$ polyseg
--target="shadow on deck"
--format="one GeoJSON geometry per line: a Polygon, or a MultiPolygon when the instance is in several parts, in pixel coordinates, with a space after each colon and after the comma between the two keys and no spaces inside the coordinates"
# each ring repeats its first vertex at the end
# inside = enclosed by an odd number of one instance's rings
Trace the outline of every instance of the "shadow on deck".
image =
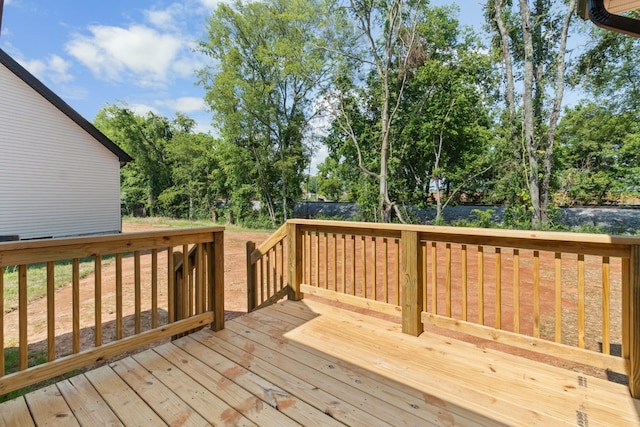
{"type": "Polygon", "coordinates": [[[299,302],[286,301],[226,322],[226,329],[215,333],[207,329],[93,370],[0,405],[0,425],[198,425],[319,426],[342,425],[372,426],[461,425],[509,425],[640,426],[640,403],[630,397],[626,386],[427,332],[416,338],[401,333],[398,324],[329,306],[309,299],[299,302]]]}

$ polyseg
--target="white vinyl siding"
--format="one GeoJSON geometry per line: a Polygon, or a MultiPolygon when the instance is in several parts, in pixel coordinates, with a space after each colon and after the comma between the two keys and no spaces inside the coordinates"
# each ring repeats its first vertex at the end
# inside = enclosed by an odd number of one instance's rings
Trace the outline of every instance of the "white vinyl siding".
{"type": "Polygon", "coordinates": [[[23,239],[46,237],[74,236],[86,234],[119,232],[121,228],[119,184],[119,158],[0,63],[0,235],[18,235],[23,239]]]}

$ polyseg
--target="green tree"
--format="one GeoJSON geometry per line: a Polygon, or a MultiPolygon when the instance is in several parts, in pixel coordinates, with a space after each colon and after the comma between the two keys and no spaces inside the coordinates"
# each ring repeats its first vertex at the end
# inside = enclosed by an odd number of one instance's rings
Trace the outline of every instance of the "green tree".
{"type": "Polygon", "coordinates": [[[168,119],[149,112],[146,117],[138,116],[124,106],[112,105],[107,105],[99,111],[94,121],[95,126],[133,157],[134,161],[127,164],[121,169],[123,201],[125,208],[131,212],[138,207],[146,207],[152,217],[158,213],[158,198],[162,191],[171,185],[171,171],[167,153],[168,141],[173,137],[173,129],[168,119]]]}
{"type": "MultiPolygon", "coordinates": [[[[186,216],[191,220],[200,217],[208,216],[210,207],[214,204],[214,194],[212,180],[212,172],[218,166],[214,154],[214,139],[209,135],[201,133],[190,133],[193,125],[174,135],[167,148],[168,158],[171,168],[172,185],[164,190],[159,197],[160,202],[171,216],[186,216]]],[[[178,115],[178,120],[186,119],[184,116],[178,115]]]]}
{"type": "Polygon", "coordinates": [[[305,142],[311,131],[310,122],[317,113],[312,102],[327,75],[330,65],[326,51],[318,47],[318,41],[332,37],[332,29],[323,27],[324,12],[319,2],[298,0],[270,0],[262,2],[220,4],[211,17],[208,26],[208,39],[200,43],[200,50],[215,60],[215,64],[200,70],[200,83],[207,89],[206,100],[214,113],[214,122],[219,128],[222,139],[241,148],[251,156],[255,181],[262,201],[273,224],[277,222],[276,201],[281,201],[284,220],[290,215],[293,201],[299,198],[309,155],[305,142]]]}
{"type": "Polygon", "coordinates": [[[479,160],[486,154],[490,116],[486,104],[493,82],[493,70],[489,55],[484,54],[479,39],[469,31],[463,31],[453,16],[454,9],[429,7],[426,2],[410,3],[395,2],[371,7],[360,12],[358,24],[366,40],[372,40],[376,31],[366,26],[372,21],[389,28],[371,46],[378,47],[360,55],[360,62],[373,64],[364,81],[355,78],[338,80],[336,115],[330,135],[326,139],[331,162],[340,181],[348,183],[347,198],[358,202],[366,220],[390,221],[392,212],[399,221],[408,221],[410,213],[404,206],[427,204],[432,185],[442,186],[448,200],[440,200],[440,187],[436,189],[438,212],[473,179],[487,171],[486,161],[479,160]],[[336,163],[346,166],[336,168],[336,163]]]}
{"type": "MultiPolygon", "coordinates": [[[[592,25],[590,35],[590,42],[586,51],[579,57],[577,66],[574,71],[572,80],[573,84],[580,84],[582,88],[601,102],[604,98],[611,107],[621,112],[637,111],[640,107],[640,82],[637,77],[640,73],[640,64],[638,60],[640,53],[640,39],[620,33],[604,30],[592,25]]],[[[640,11],[630,12],[636,19],[640,19],[640,11]]]]}
{"type": "Polygon", "coordinates": [[[490,0],[486,7],[489,22],[496,36],[494,41],[502,56],[504,66],[506,113],[502,123],[506,127],[505,138],[514,155],[513,166],[523,163],[529,202],[531,207],[531,219],[533,227],[537,228],[548,222],[551,201],[552,155],[565,87],[567,43],[570,25],[575,12],[576,0],[561,1],[543,0],[519,0],[515,9],[510,0],[490,0]],[[515,83],[518,79],[523,83],[520,94],[521,104],[517,106],[515,83]]]}
{"type": "Polygon", "coordinates": [[[640,167],[638,162],[640,155],[640,119],[637,112],[618,113],[611,106],[592,103],[579,105],[566,111],[558,129],[558,146],[555,153],[558,172],[558,179],[561,191],[569,203],[586,204],[594,203],[601,204],[618,202],[623,194],[637,193],[640,185],[640,167]]]}

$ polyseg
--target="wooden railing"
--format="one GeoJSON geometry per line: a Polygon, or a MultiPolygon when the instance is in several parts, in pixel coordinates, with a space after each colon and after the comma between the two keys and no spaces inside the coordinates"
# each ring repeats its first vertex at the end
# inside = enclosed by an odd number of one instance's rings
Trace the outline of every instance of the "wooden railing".
{"type": "Polygon", "coordinates": [[[248,243],[248,261],[250,308],[267,305],[287,295],[298,300],[304,293],[400,317],[404,333],[419,335],[425,328],[444,328],[627,375],[633,397],[640,397],[640,238],[564,233],[324,221],[291,220],[257,250],[248,243]],[[282,292],[268,291],[274,282],[281,288],[282,292]],[[276,264],[287,258],[285,265],[276,264]]]}
{"type": "Polygon", "coordinates": [[[224,328],[223,227],[184,230],[173,230],[92,237],[32,241],[0,244],[0,314],[0,343],[5,351],[0,352],[0,395],[68,372],[176,335],[210,324],[215,331],[224,328]],[[35,316],[43,317],[41,313],[32,313],[29,301],[31,290],[39,280],[45,283],[44,300],[32,302],[46,311],[46,323],[34,325],[35,316]],[[72,307],[70,319],[58,316],[65,293],[69,293],[72,307]],[[70,265],[70,286],[60,283],[59,273],[66,268],[64,264],[70,265]],[[17,353],[17,367],[6,367],[5,353],[17,353]],[[30,367],[32,356],[45,354],[45,363],[30,367]],[[15,286],[18,295],[16,304],[11,307],[6,303],[15,286]],[[189,254],[187,269],[182,266],[182,256],[174,257],[179,251],[189,254]],[[89,266],[85,277],[81,277],[81,264],[89,266]],[[92,292],[85,292],[88,284],[92,292]],[[177,282],[188,286],[176,286],[177,282]],[[42,279],[36,276],[41,271],[42,279]]]}

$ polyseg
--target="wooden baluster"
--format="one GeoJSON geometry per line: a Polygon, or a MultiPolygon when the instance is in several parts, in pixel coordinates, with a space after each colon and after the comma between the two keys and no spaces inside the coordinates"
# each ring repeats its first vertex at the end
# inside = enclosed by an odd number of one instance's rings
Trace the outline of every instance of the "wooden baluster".
{"type": "Polygon", "coordinates": [[[280,241],[279,245],[281,257],[280,255],[280,267],[279,284],[279,288],[281,291],[284,287],[284,279],[285,275],[284,262],[285,254],[284,249],[284,245],[283,241],[280,241]]]}
{"type": "Polygon", "coordinates": [[[328,267],[329,263],[328,256],[328,248],[329,244],[328,240],[329,238],[329,234],[327,233],[323,233],[324,235],[324,277],[325,281],[324,285],[324,289],[328,289],[329,287],[328,267]]]}
{"type": "Polygon", "coordinates": [[[73,311],[72,315],[73,331],[72,330],[73,338],[73,353],[80,353],[80,289],[79,282],[80,278],[79,269],[79,258],[73,258],[72,265],[72,301],[73,311]]]}
{"type": "Polygon", "coordinates": [[[631,289],[631,265],[630,258],[624,257],[621,261],[621,284],[622,314],[621,312],[622,322],[621,328],[622,336],[622,357],[626,359],[630,359],[630,337],[631,297],[630,291],[631,289]]]}
{"type": "Polygon", "coordinates": [[[308,249],[307,253],[308,257],[307,260],[307,264],[308,284],[312,286],[312,240],[311,231],[307,232],[308,249]]]}
{"type": "Polygon", "coordinates": [[[260,284],[260,289],[259,300],[258,300],[260,304],[266,300],[265,295],[266,295],[265,290],[264,269],[264,259],[262,256],[258,261],[258,271],[259,275],[258,279],[260,284]]]}
{"type": "MultiPolygon", "coordinates": [[[[102,259],[101,255],[96,255],[94,258],[94,279],[95,287],[94,292],[95,308],[94,322],[95,338],[94,342],[96,347],[102,346],[102,259]]],[[[53,356],[55,359],[55,347],[53,350],[53,356]]]]}
{"type": "Polygon", "coordinates": [[[360,238],[361,242],[361,254],[362,276],[362,290],[361,294],[363,298],[367,299],[367,279],[366,256],[366,239],[364,235],[360,238]]]}
{"type": "Polygon", "coordinates": [[[152,309],[151,316],[152,314],[152,328],[158,328],[158,263],[158,249],[152,249],[151,256],[152,265],[151,268],[151,287],[152,309]]]}
{"type": "Polygon", "coordinates": [[[278,275],[277,271],[278,267],[278,254],[277,249],[278,249],[277,245],[272,249],[273,257],[273,263],[271,267],[270,275],[272,276],[273,284],[273,288],[274,294],[277,293],[278,289],[278,275]]]}
{"type": "Polygon", "coordinates": [[[256,248],[255,242],[247,241],[246,244],[247,276],[247,296],[248,312],[252,312],[258,305],[257,282],[257,273],[256,264],[251,262],[251,255],[256,248]]]}
{"type": "MultiPolygon", "coordinates": [[[[139,334],[141,331],[141,266],[140,251],[134,251],[134,293],[135,313],[135,317],[134,328],[135,334],[139,334]]],[[[188,252],[185,252],[185,262],[188,258],[188,252]]]]}
{"type": "Polygon", "coordinates": [[[167,294],[168,316],[168,322],[169,324],[173,323],[176,319],[175,306],[175,267],[174,258],[173,247],[168,247],[167,250],[167,294]]]}
{"type": "Polygon", "coordinates": [[[384,257],[384,262],[383,283],[384,287],[383,289],[384,295],[384,299],[385,303],[389,303],[389,287],[390,283],[388,273],[389,269],[388,268],[388,239],[383,237],[384,257]]]}
{"type": "Polygon", "coordinates": [[[196,282],[197,296],[196,300],[197,314],[203,314],[206,310],[206,300],[205,277],[205,270],[204,247],[205,243],[198,243],[196,251],[196,282]]]}
{"type": "Polygon", "coordinates": [[[603,257],[602,262],[602,350],[604,354],[610,354],[610,280],[610,257],[603,257]]]}
{"type": "Polygon", "coordinates": [[[520,273],[520,263],[519,250],[514,248],[513,253],[513,301],[514,313],[513,318],[514,332],[519,334],[520,330],[520,273]]]}
{"type": "Polygon", "coordinates": [[[316,241],[315,250],[315,275],[316,279],[315,284],[316,287],[320,287],[320,233],[316,230],[315,237],[315,243],[316,241]]]}
{"type": "Polygon", "coordinates": [[[437,288],[437,243],[432,241],[431,246],[431,258],[432,280],[432,313],[437,315],[437,301],[438,297],[437,288]]]}
{"type": "Polygon", "coordinates": [[[445,255],[446,262],[445,260],[446,268],[445,277],[446,311],[446,316],[451,318],[452,312],[452,303],[451,274],[452,276],[451,267],[452,269],[451,260],[451,244],[447,242],[446,246],[445,255]]]}
{"type": "MultiPolygon", "coordinates": [[[[47,264],[46,278],[47,282],[47,360],[51,361],[55,360],[56,354],[56,344],[55,321],[56,317],[55,302],[55,266],[54,262],[50,261],[47,264]]],[[[99,300],[96,298],[96,343],[99,339],[98,331],[99,332],[102,325],[98,326],[99,317],[97,315],[98,308],[97,310],[99,300]]],[[[96,295],[99,284],[100,272],[97,267],[95,271],[96,285],[96,295]]],[[[1,316],[4,312],[0,311],[1,316]]],[[[101,344],[96,344],[97,346],[101,344]]]]}
{"type": "Polygon", "coordinates": [[[501,262],[501,248],[497,247],[495,250],[495,329],[501,329],[501,319],[502,301],[501,297],[502,289],[501,273],[502,269],[501,262]]]}
{"type": "Polygon", "coordinates": [[[467,322],[468,300],[468,282],[467,249],[467,245],[463,244],[461,247],[461,270],[462,292],[462,320],[467,322]]]}
{"type": "Polygon", "coordinates": [[[400,305],[400,291],[401,293],[400,286],[400,258],[399,239],[394,239],[395,253],[395,277],[396,299],[396,305],[400,305]]]}
{"type": "Polygon", "coordinates": [[[355,281],[356,279],[356,243],[355,236],[351,234],[350,238],[352,242],[351,261],[351,288],[352,286],[351,293],[354,297],[355,296],[356,292],[355,293],[356,285],[355,281]]]}
{"type": "Polygon", "coordinates": [[[188,318],[191,314],[191,306],[192,308],[191,299],[192,296],[190,292],[190,272],[189,249],[189,244],[184,244],[182,251],[182,275],[181,273],[182,281],[182,293],[183,297],[181,301],[182,307],[183,319],[188,318]]]}
{"type": "Polygon", "coordinates": [[[27,310],[28,306],[27,287],[27,265],[23,264],[18,266],[19,282],[19,288],[18,292],[19,306],[19,370],[25,370],[28,366],[28,347],[27,324],[27,310]]]}
{"type": "Polygon", "coordinates": [[[533,254],[533,308],[534,312],[533,327],[533,335],[536,339],[540,337],[540,262],[539,251],[534,251],[533,254]]]}
{"type": "Polygon", "coordinates": [[[338,266],[337,259],[338,261],[337,252],[337,234],[333,233],[332,235],[333,241],[333,288],[334,292],[337,292],[338,287],[337,286],[337,279],[338,281],[337,270],[338,266]]]}
{"type": "Polygon", "coordinates": [[[342,244],[342,272],[341,270],[342,276],[342,293],[346,293],[346,237],[343,233],[341,236],[342,244]]]}
{"type": "Polygon", "coordinates": [[[265,270],[266,282],[266,298],[263,300],[269,299],[271,295],[271,276],[270,272],[271,266],[270,268],[271,259],[270,261],[271,256],[270,255],[271,251],[268,251],[265,255],[264,257],[266,262],[265,261],[266,272],[265,270]]]}
{"type": "Polygon", "coordinates": [[[555,342],[560,343],[562,342],[562,255],[560,252],[556,252],[555,255],[555,342]]]}
{"type": "Polygon", "coordinates": [[[629,387],[631,395],[636,399],[640,399],[640,308],[638,302],[640,299],[640,246],[634,244],[631,248],[630,268],[629,273],[628,290],[626,293],[627,300],[623,299],[623,312],[628,310],[628,335],[629,333],[628,345],[630,365],[629,380],[629,387]]]}
{"type": "Polygon", "coordinates": [[[428,306],[428,300],[427,302],[428,294],[428,289],[427,256],[427,242],[422,241],[420,242],[422,251],[421,258],[422,277],[423,299],[423,307],[426,309],[428,306]]]}
{"type": "Polygon", "coordinates": [[[480,325],[484,325],[484,264],[483,247],[478,245],[478,264],[477,268],[478,292],[478,322],[480,325]]]}
{"type": "MultiPolygon", "coordinates": [[[[116,339],[122,339],[123,335],[123,305],[122,278],[122,254],[118,253],[116,256],[116,275],[115,279],[116,283],[116,339]]],[[[171,270],[169,274],[173,275],[175,273],[171,270]]]]}
{"type": "Polygon", "coordinates": [[[584,254],[579,254],[578,257],[578,348],[585,348],[585,268],[584,270],[585,265],[584,262],[585,258],[584,254]]]}
{"type": "Polygon", "coordinates": [[[372,236],[371,240],[372,246],[371,256],[372,264],[372,299],[377,301],[377,250],[376,237],[372,236]]]}

